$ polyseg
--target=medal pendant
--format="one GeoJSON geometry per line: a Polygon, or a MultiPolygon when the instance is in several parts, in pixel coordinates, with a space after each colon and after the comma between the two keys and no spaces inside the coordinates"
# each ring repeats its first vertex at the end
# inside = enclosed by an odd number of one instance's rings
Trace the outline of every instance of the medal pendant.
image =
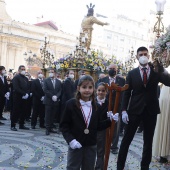
{"type": "Polygon", "coordinates": [[[85,134],[89,134],[89,129],[85,129],[84,132],[85,134]]]}

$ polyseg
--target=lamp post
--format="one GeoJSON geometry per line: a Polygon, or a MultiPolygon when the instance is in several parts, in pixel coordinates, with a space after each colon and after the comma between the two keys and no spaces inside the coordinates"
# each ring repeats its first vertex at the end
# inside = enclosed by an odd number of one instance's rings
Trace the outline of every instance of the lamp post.
{"type": "Polygon", "coordinates": [[[158,39],[160,37],[160,33],[163,32],[164,32],[164,26],[162,22],[162,16],[161,18],[162,14],[163,16],[164,6],[166,2],[166,0],[156,0],[155,3],[156,3],[157,11],[157,20],[154,26],[154,28],[153,32],[156,32],[157,35],[156,36],[158,39]]]}
{"type": "Polygon", "coordinates": [[[52,63],[53,65],[54,59],[54,52],[49,48],[48,47],[49,43],[48,36],[46,33],[44,36],[44,44],[41,44],[40,49],[41,56],[42,60],[42,70],[44,73],[45,75],[46,73],[46,66],[51,67],[52,63]]]}
{"type": "Polygon", "coordinates": [[[125,65],[126,73],[127,73],[134,68],[135,60],[136,62],[136,57],[134,55],[134,50],[132,46],[130,52],[129,50],[130,56],[130,58],[129,56],[126,62],[125,61],[125,65]]]}
{"type": "Polygon", "coordinates": [[[27,56],[27,52],[28,54],[28,58],[25,58],[25,62],[26,60],[28,67],[29,72],[30,70],[30,66],[34,64],[35,58],[38,56],[34,53],[33,55],[31,50],[29,50],[29,51],[24,53],[24,54],[22,55],[27,56]]]}

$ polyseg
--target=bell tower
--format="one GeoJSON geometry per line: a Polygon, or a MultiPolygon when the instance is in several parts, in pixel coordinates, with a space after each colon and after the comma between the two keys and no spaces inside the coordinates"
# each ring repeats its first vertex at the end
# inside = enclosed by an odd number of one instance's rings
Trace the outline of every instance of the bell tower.
{"type": "Polygon", "coordinates": [[[6,11],[6,5],[5,0],[0,0],[0,21],[11,21],[12,19],[8,14],[6,11]]]}

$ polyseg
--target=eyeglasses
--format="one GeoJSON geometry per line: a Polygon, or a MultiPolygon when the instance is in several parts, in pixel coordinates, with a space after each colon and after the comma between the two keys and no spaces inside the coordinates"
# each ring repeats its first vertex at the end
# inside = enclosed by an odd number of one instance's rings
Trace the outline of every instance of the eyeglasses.
{"type": "Polygon", "coordinates": [[[19,69],[24,71],[26,70],[24,69],[19,69]]]}
{"type": "Polygon", "coordinates": [[[149,54],[147,53],[143,53],[139,54],[139,56],[147,56],[149,54]]]}

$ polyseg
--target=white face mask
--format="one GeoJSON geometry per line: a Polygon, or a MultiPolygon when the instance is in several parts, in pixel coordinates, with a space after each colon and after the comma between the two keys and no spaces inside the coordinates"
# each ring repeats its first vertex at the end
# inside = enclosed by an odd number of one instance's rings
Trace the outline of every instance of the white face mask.
{"type": "Polygon", "coordinates": [[[80,75],[79,79],[80,78],[81,78],[86,75],[80,75]]]}
{"type": "Polygon", "coordinates": [[[43,78],[43,74],[38,74],[39,79],[40,78],[43,78]]]}
{"type": "Polygon", "coordinates": [[[73,74],[69,74],[69,78],[74,79],[74,75],[73,74]]]}
{"type": "Polygon", "coordinates": [[[147,64],[149,60],[147,56],[141,56],[139,59],[139,63],[142,64],[147,64]]]}
{"type": "Polygon", "coordinates": [[[20,74],[25,75],[26,72],[24,70],[20,72],[22,73],[20,74]]]}
{"type": "Polygon", "coordinates": [[[5,70],[2,70],[2,73],[5,77],[6,71],[5,70]]]}
{"type": "Polygon", "coordinates": [[[52,77],[50,78],[54,77],[54,73],[49,73],[49,77],[52,77]]]}

